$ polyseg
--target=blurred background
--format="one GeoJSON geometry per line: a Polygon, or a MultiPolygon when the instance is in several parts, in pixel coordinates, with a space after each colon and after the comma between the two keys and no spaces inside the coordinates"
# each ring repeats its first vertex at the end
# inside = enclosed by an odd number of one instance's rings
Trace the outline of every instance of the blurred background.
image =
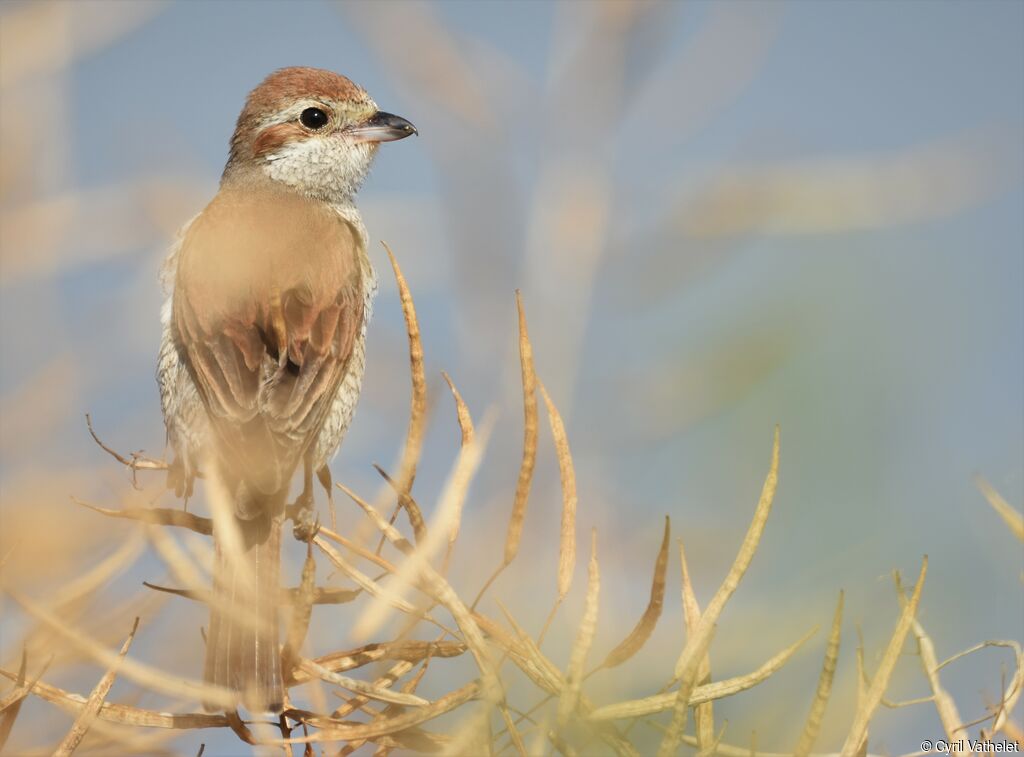
{"type": "MultiPolygon", "coordinates": [[[[854,645],[859,627],[872,670],[899,614],[890,570],[912,579],[925,552],[932,560],[919,616],[943,658],[988,638],[1024,638],[1024,553],[970,480],[979,471],[1018,509],[1024,495],[1024,5],[1018,2],[359,2],[3,2],[0,9],[0,549],[4,583],[45,602],[108,559],[112,574],[64,615],[108,647],[118,645],[138,613],[143,623],[132,655],[193,678],[200,675],[202,608],[144,590],[140,582],[173,583],[137,528],[77,509],[71,495],[110,507],[157,502],[163,476],[132,477],[89,439],[83,415],[114,449],[163,455],[164,435],[153,372],[159,337],[159,266],[176,230],[213,196],[243,97],[270,71],[289,64],[332,68],[364,86],[382,108],[411,119],[421,136],[383,148],[360,197],[380,281],[361,405],[332,472],[368,497],[380,489],[371,462],[394,463],[408,418],[408,363],[402,314],[380,239],[395,250],[418,304],[431,391],[431,425],[415,492],[429,512],[458,449],[458,430],[440,371],[449,372],[478,420],[495,405],[498,424],[468,501],[452,576],[457,589],[471,597],[499,559],[523,437],[513,290],[522,289],[539,374],[566,420],[580,484],[580,540],[596,526],[604,583],[595,658],[618,642],[644,610],[664,513],[684,541],[700,602],[710,600],[740,544],[767,470],[773,424],[782,424],[782,465],[776,506],[752,569],[723,617],[710,655],[714,679],[747,673],[817,623],[827,628],[839,589],[846,589],[845,646],[819,749],[837,750],[855,705],[854,645]]],[[[535,634],[554,599],[560,496],[557,467],[542,416],[542,441],[521,556],[493,590],[535,634]]],[[[715,706],[729,742],[790,750],[814,695],[825,630],[762,687],[715,706]]],[[[621,670],[591,678],[586,689],[599,704],[656,692],[684,640],[673,556],[665,616],[648,648],[621,670]]],[[[968,720],[997,700],[1010,657],[991,649],[945,669],[944,680],[968,720]]],[[[903,753],[942,733],[933,707],[880,711],[871,733],[871,751],[903,753]]],[[[31,699],[8,745],[18,754],[52,745],[72,720],[55,706],[31,699]]],[[[0,665],[13,671],[28,633],[37,663],[59,648],[2,598],[0,665]]],[[[241,754],[232,733],[153,734],[152,752],[241,754]]],[[[315,610],[312,652],[354,646],[345,629],[358,610],[344,605],[315,610]]],[[[548,644],[553,658],[564,664],[580,611],[585,558],[548,644]]],[[[46,679],[85,695],[101,672],[69,651],[59,653],[46,679]]],[[[928,693],[910,644],[889,692],[894,700],[928,693]]],[[[169,709],[167,701],[119,680],[110,699],[169,709]]],[[[463,669],[423,690],[433,697],[469,680],[463,669]]],[[[340,522],[356,530],[357,510],[339,499],[340,522]]],[[[94,735],[101,753],[117,742],[113,731],[94,735]]],[[[199,540],[176,534],[184,548],[200,554],[199,540]]]]}

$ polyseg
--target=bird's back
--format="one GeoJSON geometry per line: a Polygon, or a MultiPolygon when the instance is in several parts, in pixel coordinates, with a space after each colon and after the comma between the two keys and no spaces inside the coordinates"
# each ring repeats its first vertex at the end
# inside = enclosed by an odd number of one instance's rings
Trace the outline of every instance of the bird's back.
{"type": "Polygon", "coordinates": [[[172,328],[176,342],[209,416],[217,455],[229,473],[268,495],[286,486],[302,453],[313,443],[341,383],[364,319],[363,245],[361,235],[328,206],[292,192],[223,189],[189,228],[177,257],[172,328]]]}

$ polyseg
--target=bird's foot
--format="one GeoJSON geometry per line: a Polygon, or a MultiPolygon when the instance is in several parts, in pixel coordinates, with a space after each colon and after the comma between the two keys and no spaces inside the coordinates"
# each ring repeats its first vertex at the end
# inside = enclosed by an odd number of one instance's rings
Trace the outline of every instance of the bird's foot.
{"type": "Polygon", "coordinates": [[[314,501],[312,496],[304,493],[289,507],[293,524],[293,535],[299,541],[308,543],[316,536],[320,529],[320,522],[319,517],[313,510],[314,501]]]}

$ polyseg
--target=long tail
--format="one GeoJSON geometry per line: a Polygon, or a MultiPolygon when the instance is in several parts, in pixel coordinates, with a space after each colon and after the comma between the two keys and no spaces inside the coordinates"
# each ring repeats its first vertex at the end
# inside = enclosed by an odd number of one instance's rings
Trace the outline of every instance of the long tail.
{"type": "MultiPolygon", "coordinates": [[[[251,521],[238,520],[244,545],[241,554],[229,555],[223,541],[215,535],[216,560],[209,632],[206,645],[204,680],[208,683],[238,691],[245,707],[252,712],[280,712],[283,705],[283,688],[279,645],[278,612],[281,534],[281,518],[272,515],[269,507],[265,516],[251,521]]],[[[223,709],[210,703],[204,703],[207,710],[223,709]]]]}

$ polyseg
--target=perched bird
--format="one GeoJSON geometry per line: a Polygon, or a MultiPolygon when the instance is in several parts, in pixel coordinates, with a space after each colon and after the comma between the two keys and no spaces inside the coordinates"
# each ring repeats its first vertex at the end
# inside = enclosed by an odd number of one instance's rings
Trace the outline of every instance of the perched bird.
{"type": "Polygon", "coordinates": [[[410,121],[381,111],[365,91],[345,77],[325,70],[296,67],[275,71],[249,94],[230,142],[230,152],[217,195],[181,232],[162,269],[166,296],[162,314],[163,333],[157,373],[168,440],[175,454],[168,483],[187,498],[200,469],[229,503],[220,517],[214,502],[215,571],[204,675],[206,682],[238,691],[249,710],[280,711],[283,695],[277,616],[281,535],[291,480],[301,466],[304,485],[293,509],[296,538],[311,537],[314,471],[329,486],[328,466],[348,427],[359,395],[364,367],[364,341],[377,281],[366,252],[367,234],[354,200],[379,145],[417,133],[410,121]]]}

